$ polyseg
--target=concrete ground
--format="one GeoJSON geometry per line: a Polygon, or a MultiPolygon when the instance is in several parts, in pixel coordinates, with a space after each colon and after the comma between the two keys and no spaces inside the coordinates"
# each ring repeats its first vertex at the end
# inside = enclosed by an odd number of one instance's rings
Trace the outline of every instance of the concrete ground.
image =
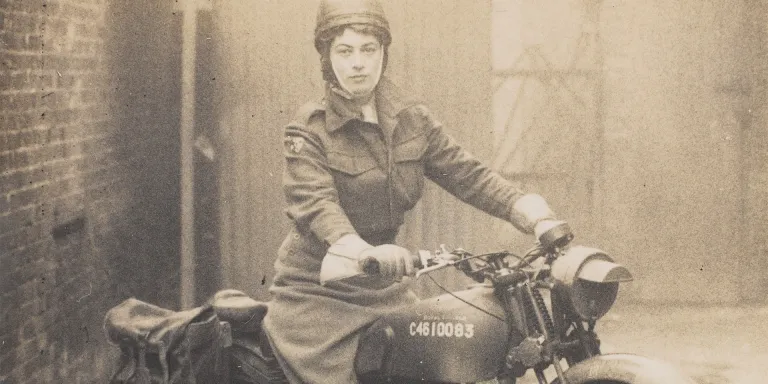
{"type": "MultiPolygon", "coordinates": [[[[597,324],[596,331],[601,338],[604,353],[621,352],[638,354],[669,362],[690,375],[698,384],[768,384],[768,306],[745,306],[723,307],[624,305],[618,305],[597,324]]],[[[527,375],[520,383],[525,384],[536,382],[532,375],[527,375]]],[[[549,373],[547,378],[554,378],[553,373],[549,373]]]]}

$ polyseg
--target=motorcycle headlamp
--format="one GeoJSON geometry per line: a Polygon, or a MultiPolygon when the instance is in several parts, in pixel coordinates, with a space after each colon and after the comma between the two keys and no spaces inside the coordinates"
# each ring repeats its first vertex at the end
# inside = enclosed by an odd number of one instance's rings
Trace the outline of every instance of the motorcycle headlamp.
{"type": "Polygon", "coordinates": [[[606,314],[615,301],[620,283],[633,280],[631,273],[624,267],[613,262],[611,258],[601,250],[582,246],[573,246],[551,264],[551,275],[556,279],[556,288],[571,311],[585,321],[594,321],[606,314]]]}

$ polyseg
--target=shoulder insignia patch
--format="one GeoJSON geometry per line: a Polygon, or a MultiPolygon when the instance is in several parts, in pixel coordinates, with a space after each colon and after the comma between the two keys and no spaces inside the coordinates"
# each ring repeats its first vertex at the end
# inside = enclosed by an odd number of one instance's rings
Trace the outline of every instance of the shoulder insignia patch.
{"type": "Polygon", "coordinates": [[[289,136],[286,143],[288,147],[289,150],[294,153],[300,153],[300,152],[304,145],[305,141],[306,140],[302,137],[298,136],[289,136]]]}

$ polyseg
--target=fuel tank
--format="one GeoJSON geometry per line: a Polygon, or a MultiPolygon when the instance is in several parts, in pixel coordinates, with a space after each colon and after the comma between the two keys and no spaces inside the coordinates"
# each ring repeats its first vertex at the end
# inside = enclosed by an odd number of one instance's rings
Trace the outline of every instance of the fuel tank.
{"type": "Polygon", "coordinates": [[[361,337],[355,361],[356,372],[363,382],[374,381],[384,378],[395,378],[397,382],[422,381],[457,382],[472,382],[494,378],[502,371],[505,361],[509,329],[503,308],[490,287],[480,286],[424,300],[402,311],[390,314],[378,320],[361,337]]]}

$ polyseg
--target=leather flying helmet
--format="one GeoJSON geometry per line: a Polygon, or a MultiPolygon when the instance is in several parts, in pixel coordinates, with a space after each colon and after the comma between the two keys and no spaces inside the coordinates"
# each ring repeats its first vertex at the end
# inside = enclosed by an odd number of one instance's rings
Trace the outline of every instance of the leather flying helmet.
{"type": "Polygon", "coordinates": [[[391,40],[390,28],[382,6],[379,0],[321,0],[318,9],[315,32],[315,47],[322,55],[322,37],[330,31],[341,26],[353,24],[361,24],[370,25],[379,29],[383,32],[383,38],[382,45],[386,47],[390,44],[391,40]]]}

